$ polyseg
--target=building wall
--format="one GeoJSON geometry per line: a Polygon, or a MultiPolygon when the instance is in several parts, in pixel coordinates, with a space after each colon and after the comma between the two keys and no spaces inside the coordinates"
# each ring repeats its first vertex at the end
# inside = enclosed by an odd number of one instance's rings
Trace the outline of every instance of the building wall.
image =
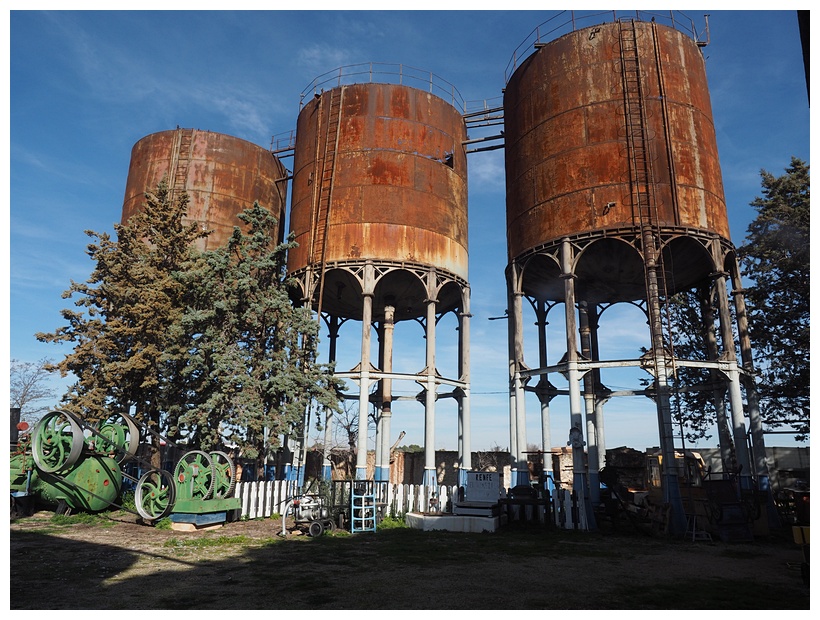
{"type": "MultiPolygon", "coordinates": [[[[769,469],[770,481],[772,488],[775,492],[787,488],[793,487],[802,482],[809,483],[809,466],[810,462],[809,447],[804,448],[798,447],[767,447],[766,452],[769,469]]],[[[720,450],[716,448],[697,449],[713,473],[723,473],[722,465],[720,457],[720,450]]]]}
{"type": "MultiPolygon", "coordinates": [[[[774,491],[794,486],[800,482],[809,483],[809,448],[791,447],[769,447],[766,452],[770,470],[770,481],[774,491]]],[[[392,457],[390,483],[395,484],[422,484],[424,467],[424,453],[395,451],[392,457]]],[[[500,472],[504,488],[510,488],[511,457],[509,452],[502,451],[472,452],[473,471],[500,472]]],[[[552,449],[552,478],[564,487],[571,488],[573,479],[571,449],[563,447],[552,449]]],[[[436,451],[437,480],[440,485],[454,486],[458,484],[458,453],[454,451],[436,451]]],[[[355,461],[351,469],[345,466],[344,453],[340,452],[332,456],[334,479],[351,479],[355,472],[355,461]]],[[[719,449],[715,448],[696,449],[713,473],[722,473],[719,449]]],[[[322,456],[319,451],[311,451],[308,456],[307,478],[318,477],[321,470],[322,456]]],[[[541,473],[540,455],[531,455],[529,464],[532,482],[537,482],[541,473]]],[[[372,476],[375,469],[375,454],[371,451],[368,455],[368,476],[372,476]]]]}

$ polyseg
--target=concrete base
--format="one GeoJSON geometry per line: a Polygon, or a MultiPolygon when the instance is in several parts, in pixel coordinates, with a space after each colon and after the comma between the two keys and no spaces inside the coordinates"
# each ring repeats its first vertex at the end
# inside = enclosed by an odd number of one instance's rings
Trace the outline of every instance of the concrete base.
{"type": "Polygon", "coordinates": [[[494,532],[507,521],[505,515],[490,517],[472,516],[445,514],[407,513],[404,519],[408,527],[425,531],[441,530],[446,531],[475,533],[488,532],[494,532]]]}
{"type": "Polygon", "coordinates": [[[215,513],[199,514],[177,513],[172,513],[170,517],[172,529],[176,531],[199,531],[209,529],[215,529],[223,526],[226,521],[226,512],[217,512],[215,513]]]}
{"type": "Polygon", "coordinates": [[[171,522],[171,528],[173,531],[188,532],[211,530],[223,527],[224,523],[219,523],[207,525],[199,526],[193,523],[181,522],[171,522]]]}
{"type": "Polygon", "coordinates": [[[461,516],[497,517],[501,514],[500,506],[498,502],[490,503],[473,503],[465,502],[461,503],[457,502],[453,506],[453,514],[461,516]]]}

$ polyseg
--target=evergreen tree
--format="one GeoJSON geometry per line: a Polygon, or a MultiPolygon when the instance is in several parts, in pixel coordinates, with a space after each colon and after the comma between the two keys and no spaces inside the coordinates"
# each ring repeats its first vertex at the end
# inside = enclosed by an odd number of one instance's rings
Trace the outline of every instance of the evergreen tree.
{"type": "MultiPolygon", "coordinates": [[[[675,373],[671,378],[671,384],[676,390],[671,402],[674,423],[681,425],[685,441],[692,442],[711,438],[710,429],[716,420],[715,396],[714,391],[705,387],[717,384],[720,380],[712,373],[703,369],[684,366],[678,366],[675,373]],[[698,389],[684,389],[693,386],[698,389]]],[[[707,291],[698,287],[680,292],[671,297],[669,307],[671,324],[676,327],[672,334],[675,357],[682,359],[705,361],[710,359],[706,340],[709,327],[704,320],[704,304],[712,304],[711,316],[716,316],[717,310],[707,291]],[[687,326],[680,330],[678,326],[687,326]]]]}
{"type": "Polygon", "coordinates": [[[63,398],[63,408],[93,422],[106,419],[113,413],[128,412],[133,405],[137,419],[159,430],[161,413],[168,407],[163,400],[163,382],[169,380],[161,373],[161,360],[169,340],[169,333],[182,314],[184,289],[176,274],[197,254],[193,242],[209,233],[195,224],[184,225],[182,219],[187,210],[188,196],[183,193],[176,202],[172,201],[167,183],[163,180],[154,193],[147,193],[143,210],[131,217],[126,224],[115,225],[116,242],[107,233],[85,232],[97,242],[88,245],[87,252],[96,265],[87,283],[72,282],[63,298],[78,297],[74,303],[80,310],[64,309],[61,314],[68,324],[52,333],[37,333],[37,339],[44,342],[70,342],[75,344],[73,351],[49,369],[59,370],[63,377],[72,372],[78,379],[63,398]]]}
{"type": "Polygon", "coordinates": [[[207,252],[196,251],[194,241],[210,234],[195,224],[183,224],[189,198],[184,194],[174,203],[164,181],[154,194],[146,194],[145,207],[125,224],[114,226],[118,238],[87,231],[98,242],[88,245],[88,255],[97,263],[87,283],[73,283],[63,297],[79,296],[74,305],[82,309],[61,311],[68,324],[52,333],[38,333],[35,337],[44,342],[74,342],[73,352],[48,368],[79,377],[63,398],[64,408],[94,423],[135,406],[136,418],[174,441],[184,439],[187,447],[208,450],[223,448],[226,442],[239,445],[248,458],[265,458],[277,447],[280,433],[300,435],[311,408],[338,410],[338,387],[329,369],[316,363],[318,325],[309,308],[295,307],[289,299],[284,258],[293,243],[275,244],[276,218],[257,204],[240,215],[245,232],[237,226],[226,247],[207,252]]]}
{"type": "MultiPolygon", "coordinates": [[[[804,439],[809,428],[809,167],[794,157],[784,176],[778,177],[761,170],[763,195],[749,204],[758,210],[758,216],[749,226],[746,244],[737,249],[747,284],[745,294],[753,349],[758,372],[757,386],[764,422],[771,427],[789,426],[795,430],[798,439],[804,439]]],[[[689,367],[678,367],[672,381],[674,387],[696,387],[676,392],[672,402],[674,420],[683,426],[686,439],[691,442],[710,437],[708,430],[717,420],[716,402],[722,399],[710,388],[720,385],[722,380],[717,373],[689,367]]],[[[711,326],[704,323],[704,317],[718,317],[717,301],[705,290],[693,289],[675,294],[671,299],[669,307],[675,353],[678,358],[694,360],[710,360],[706,337],[711,326]]],[[[721,430],[730,436],[728,427],[721,430]]],[[[642,380],[645,386],[651,381],[642,380]]]]}
{"type": "Polygon", "coordinates": [[[183,274],[187,309],[174,329],[175,343],[166,356],[166,363],[179,367],[170,375],[181,377],[178,387],[183,391],[168,412],[171,435],[184,435],[189,446],[212,450],[224,440],[242,447],[244,456],[262,461],[277,448],[279,434],[302,434],[301,425],[311,407],[338,410],[337,385],[329,369],[316,362],[318,324],[308,307],[294,307],[288,293],[285,264],[286,252],[294,243],[276,244],[277,219],[257,203],[239,216],[246,226],[236,228],[227,246],[205,254],[199,266],[183,274]]]}
{"type": "Polygon", "coordinates": [[[772,426],[790,425],[802,439],[809,431],[810,290],[809,286],[810,242],[810,186],[809,165],[793,157],[784,175],[776,177],[765,170],[761,171],[763,195],[750,203],[758,212],[756,219],[750,224],[745,244],[738,249],[744,275],[748,280],[746,299],[748,306],[750,330],[759,376],[759,392],[763,419],[772,426]]]}

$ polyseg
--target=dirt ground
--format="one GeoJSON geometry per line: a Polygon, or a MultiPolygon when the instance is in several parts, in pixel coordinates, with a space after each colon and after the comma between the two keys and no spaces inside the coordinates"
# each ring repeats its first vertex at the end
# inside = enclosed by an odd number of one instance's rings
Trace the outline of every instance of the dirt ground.
{"type": "Polygon", "coordinates": [[[236,521],[211,530],[183,532],[146,526],[128,512],[115,513],[103,523],[60,525],[53,522],[51,512],[42,512],[10,522],[10,609],[171,609],[224,610],[251,609],[621,609],[644,608],[669,609],[739,608],[752,609],[809,609],[809,591],[800,577],[801,549],[783,537],[741,544],[663,541],[635,535],[605,535],[600,533],[546,532],[542,529],[471,534],[400,529],[353,535],[341,533],[313,538],[293,532],[282,539],[282,520],[236,521]]]}

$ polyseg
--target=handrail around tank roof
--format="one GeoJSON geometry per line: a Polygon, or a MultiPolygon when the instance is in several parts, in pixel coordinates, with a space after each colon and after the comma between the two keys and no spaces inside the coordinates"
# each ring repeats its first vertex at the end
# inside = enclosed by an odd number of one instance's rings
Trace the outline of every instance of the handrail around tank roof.
{"type": "Polygon", "coordinates": [[[465,101],[456,87],[436,74],[407,65],[398,63],[377,63],[371,62],[343,66],[320,75],[313,80],[302,92],[300,96],[300,110],[306,97],[319,94],[326,88],[333,88],[344,84],[373,83],[400,84],[417,87],[427,91],[452,104],[457,110],[463,114],[465,110],[465,101]]]}
{"type": "Polygon", "coordinates": [[[595,12],[561,11],[535,28],[513,52],[505,70],[505,85],[509,80],[517,67],[534,52],[537,46],[546,44],[566,34],[601,23],[614,22],[620,19],[632,18],[638,21],[651,21],[674,28],[692,37],[699,46],[705,46],[706,42],[700,40],[701,34],[708,35],[707,33],[698,33],[694,21],[680,11],[657,12],[643,11],[599,11],[595,12]]]}

